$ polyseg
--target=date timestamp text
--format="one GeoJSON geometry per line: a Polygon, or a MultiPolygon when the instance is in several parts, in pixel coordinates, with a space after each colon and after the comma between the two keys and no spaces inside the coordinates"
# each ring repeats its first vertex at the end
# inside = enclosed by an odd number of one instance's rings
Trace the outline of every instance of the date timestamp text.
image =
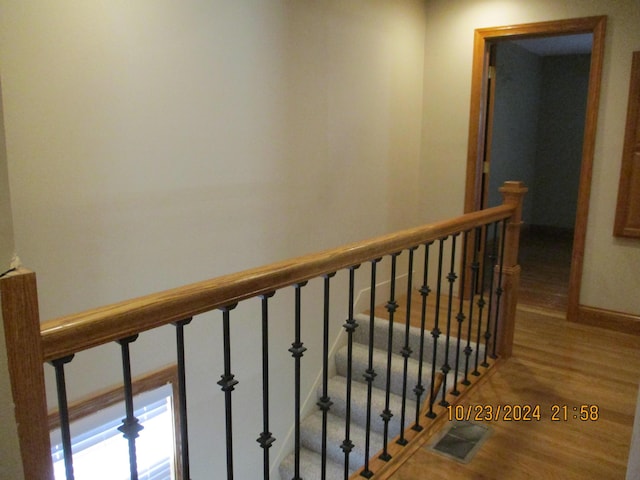
{"type": "Polygon", "coordinates": [[[587,422],[597,421],[600,417],[600,407],[595,404],[583,404],[574,406],[565,404],[554,404],[549,407],[543,407],[538,404],[504,404],[500,405],[479,404],[475,405],[447,405],[447,415],[449,420],[466,421],[507,421],[523,422],[540,421],[546,418],[553,422],[565,422],[573,420],[587,422]]]}

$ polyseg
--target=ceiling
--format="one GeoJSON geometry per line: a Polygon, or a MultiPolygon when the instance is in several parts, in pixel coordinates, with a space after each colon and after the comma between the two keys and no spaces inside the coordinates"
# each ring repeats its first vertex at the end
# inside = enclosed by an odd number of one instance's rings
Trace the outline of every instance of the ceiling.
{"type": "Polygon", "coordinates": [[[512,43],[516,44],[539,56],[579,54],[589,54],[591,51],[593,34],[589,33],[584,34],[566,35],[561,36],[545,37],[517,40],[513,40],[512,43]]]}

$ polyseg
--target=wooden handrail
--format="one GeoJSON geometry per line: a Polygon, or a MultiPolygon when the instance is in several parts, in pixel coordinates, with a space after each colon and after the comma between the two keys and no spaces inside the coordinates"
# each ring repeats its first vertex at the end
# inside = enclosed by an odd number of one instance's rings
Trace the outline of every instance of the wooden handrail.
{"type": "Polygon", "coordinates": [[[482,225],[510,217],[519,206],[509,203],[500,206],[466,214],[456,218],[410,229],[314,254],[304,256],[212,279],[51,320],[40,325],[44,361],[55,360],[94,347],[222,307],[232,305],[240,301],[267,293],[397,252],[462,231],[466,231],[482,225]]]}

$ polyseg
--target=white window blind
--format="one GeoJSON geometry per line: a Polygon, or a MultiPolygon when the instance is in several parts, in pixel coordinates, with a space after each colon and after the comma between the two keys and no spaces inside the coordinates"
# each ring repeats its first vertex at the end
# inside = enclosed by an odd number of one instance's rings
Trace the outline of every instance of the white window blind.
{"type": "MultiPolygon", "coordinates": [[[[71,423],[72,446],[75,480],[126,480],[130,478],[128,442],[118,429],[125,414],[124,403],[120,403],[71,423]]],[[[175,480],[174,419],[172,391],[171,384],[143,393],[134,397],[135,416],[144,428],[136,440],[136,449],[139,480],[175,480]]],[[[60,430],[52,431],[52,454],[55,480],[66,480],[60,430]]]]}

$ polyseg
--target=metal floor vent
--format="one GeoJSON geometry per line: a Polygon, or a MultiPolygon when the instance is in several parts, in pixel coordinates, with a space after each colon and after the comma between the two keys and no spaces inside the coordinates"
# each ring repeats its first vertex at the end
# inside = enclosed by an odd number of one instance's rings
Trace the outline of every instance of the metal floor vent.
{"type": "Polygon", "coordinates": [[[429,448],[438,453],[463,463],[468,463],[491,433],[490,429],[486,426],[466,421],[455,421],[438,436],[435,442],[429,448]]]}

